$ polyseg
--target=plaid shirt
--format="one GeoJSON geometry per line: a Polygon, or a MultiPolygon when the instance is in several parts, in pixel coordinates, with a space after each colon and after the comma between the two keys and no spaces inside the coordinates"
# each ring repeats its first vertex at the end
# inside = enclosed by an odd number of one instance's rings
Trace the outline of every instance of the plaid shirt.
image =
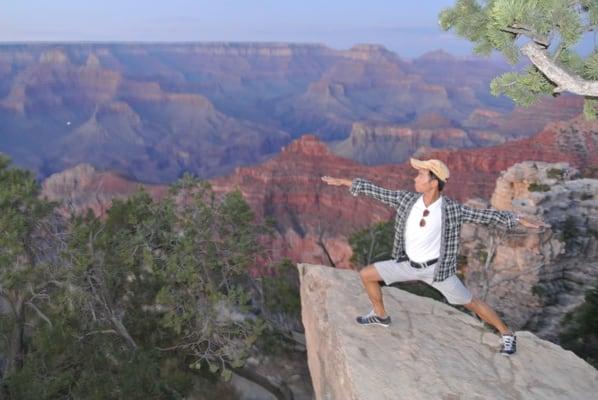
{"type": "MultiPolygon", "coordinates": [[[[511,230],[517,223],[516,216],[510,212],[498,211],[490,209],[478,209],[465,206],[451,199],[444,197],[442,208],[441,246],[438,266],[435,271],[434,282],[442,281],[455,274],[457,267],[457,259],[460,248],[459,242],[462,223],[474,223],[495,225],[502,224],[511,230]]],[[[404,239],[406,220],[413,206],[421,194],[413,192],[400,190],[389,190],[375,185],[364,179],[358,178],[353,180],[350,192],[355,196],[362,194],[376,199],[396,209],[395,226],[395,234],[392,255],[393,259],[400,259],[406,257],[404,239]]]]}

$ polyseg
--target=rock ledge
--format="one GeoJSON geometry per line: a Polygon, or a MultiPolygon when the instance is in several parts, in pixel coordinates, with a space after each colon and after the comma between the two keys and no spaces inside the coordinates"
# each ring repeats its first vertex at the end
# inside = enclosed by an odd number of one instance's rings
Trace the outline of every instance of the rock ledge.
{"type": "Polygon", "coordinates": [[[586,400],[594,397],[598,391],[598,371],[571,352],[565,350],[528,332],[518,332],[518,354],[508,358],[497,354],[498,337],[475,319],[445,304],[410,294],[395,288],[383,288],[386,308],[394,320],[390,328],[357,326],[353,317],[369,309],[369,304],[356,272],[300,263],[302,317],[306,332],[309,367],[317,399],[367,400],[384,399],[430,399],[453,400],[480,399],[570,399],[586,400]]]}

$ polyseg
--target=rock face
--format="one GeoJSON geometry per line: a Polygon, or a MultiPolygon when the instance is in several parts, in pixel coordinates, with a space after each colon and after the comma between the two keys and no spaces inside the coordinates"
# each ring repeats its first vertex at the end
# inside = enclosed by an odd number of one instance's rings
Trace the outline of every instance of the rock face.
{"type": "Polygon", "coordinates": [[[598,124],[594,121],[586,121],[581,117],[577,117],[570,120],[548,124],[538,133],[530,138],[510,141],[498,146],[475,149],[443,150],[426,153],[425,157],[442,159],[449,167],[453,177],[447,191],[449,195],[460,199],[481,198],[488,199],[493,193],[496,181],[501,172],[517,163],[528,160],[551,162],[567,162],[583,172],[584,176],[598,177],[598,124]],[[451,191],[455,185],[456,193],[451,191]]]}
{"type": "Polygon", "coordinates": [[[325,175],[348,177],[364,175],[387,185],[397,185],[396,180],[407,182],[408,176],[395,167],[387,168],[388,175],[382,178],[382,169],[370,170],[355,162],[333,155],[324,143],[314,136],[306,135],[285,147],[279,155],[258,167],[248,167],[238,168],[232,176],[211,180],[215,192],[226,192],[236,189],[240,190],[259,218],[272,218],[275,222],[279,234],[272,246],[276,256],[287,256],[294,260],[305,259],[314,262],[329,262],[320,244],[326,247],[336,265],[342,267],[349,267],[351,251],[346,238],[347,233],[369,225],[373,221],[383,221],[390,217],[393,212],[382,204],[365,199],[352,197],[346,188],[334,188],[328,186],[319,179],[325,175]]]}
{"type": "Polygon", "coordinates": [[[566,96],[553,101],[542,101],[528,108],[522,109],[518,108],[507,114],[485,109],[476,109],[466,118],[458,122],[450,119],[437,112],[427,112],[419,114],[416,120],[402,124],[393,123],[357,122],[352,125],[349,137],[341,141],[331,142],[330,147],[334,153],[370,165],[405,162],[413,154],[428,153],[435,149],[468,149],[501,145],[510,141],[531,136],[542,130],[549,120],[568,120],[576,114],[570,111],[582,108],[581,99],[570,96],[566,96]],[[557,102],[561,106],[555,108],[557,102]]]}
{"type": "Polygon", "coordinates": [[[527,162],[514,165],[503,173],[497,181],[491,205],[498,209],[511,210],[521,214],[539,217],[552,225],[550,229],[539,231],[520,229],[510,232],[504,232],[477,225],[465,225],[462,232],[463,253],[467,258],[467,266],[464,272],[466,282],[471,290],[503,313],[506,320],[516,328],[525,327],[550,340],[557,342],[563,316],[584,301],[584,292],[598,283],[598,179],[581,179],[578,170],[565,163],[527,162]]]}
{"type": "Polygon", "coordinates": [[[462,129],[456,128],[451,121],[445,121],[446,125],[427,128],[422,128],[389,124],[385,125],[357,123],[353,124],[349,138],[330,145],[335,154],[355,160],[365,164],[375,164],[398,163],[407,161],[409,157],[422,149],[431,148],[444,148],[451,147],[460,148],[475,147],[468,133],[462,129]]]}
{"type": "Polygon", "coordinates": [[[131,195],[141,187],[156,199],[165,195],[168,187],[158,185],[143,185],[128,180],[114,173],[108,172],[100,172],[88,164],[82,164],[75,167],[50,176],[42,184],[42,191],[41,195],[52,201],[61,202],[59,208],[66,216],[72,212],[78,214],[90,208],[98,216],[103,216],[110,207],[114,199],[123,199],[131,195]]]}
{"type": "Polygon", "coordinates": [[[370,306],[356,272],[305,264],[299,266],[301,282],[302,315],[306,333],[309,367],[317,399],[369,400],[386,399],[447,399],[475,400],[488,399],[589,400],[598,392],[598,371],[575,355],[528,332],[518,332],[518,354],[508,358],[497,354],[498,337],[487,330],[475,319],[442,303],[410,294],[394,288],[383,288],[386,307],[394,322],[389,328],[358,326],[354,320],[355,316],[368,310],[370,306]]]}

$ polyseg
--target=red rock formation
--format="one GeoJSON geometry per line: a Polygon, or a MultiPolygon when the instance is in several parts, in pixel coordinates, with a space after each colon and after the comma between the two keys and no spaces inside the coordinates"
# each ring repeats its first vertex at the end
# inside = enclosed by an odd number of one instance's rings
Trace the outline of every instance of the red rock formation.
{"type": "Polygon", "coordinates": [[[404,183],[409,179],[396,166],[372,168],[364,167],[356,162],[333,155],[324,144],[313,135],[306,135],[286,147],[278,156],[259,166],[238,168],[232,176],[212,180],[214,191],[223,192],[238,188],[252,206],[260,218],[271,217],[275,220],[279,235],[274,242],[275,254],[288,256],[296,260],[305,260],[327,262],[325,255],[317,242],[321,238],[336,264],[347,267],[350,253],[345,237],[348,233],[368,225],[373,221],[385,220],[392,215],[392,210],[381,204],[364,199],[351,197],[346,188],[329,187],[320,180],[321,176],[328,175],[349,178],[357,176],[363,176],[393,187],[391,181],[399,176],[404,183]]]}
{"type": "Polygon", "coordinates": [[[447,193],[462,200],[474,197],[489,198],[494,189],[496,180],[500,172],[519,162],[527,160],[551,162],[567,162],[581,170],[590,173],[592,168],[598,167],[598,126],[597,122],[585,121],[582,116],[572,120],[550,124],[532,138],[513,141],[495,147],[449,151],[439,151],[431,153],[428,157],[442,159],[450,168],[452,177],[447,188],[447,193]]]}
{"type": "Polygon", "coordinates": [[[90,208],[97,216],[103,216],[110,207],[114,199],[122,199],[131,195],[141,186],[153,197],[157,199],[162,197],[166,194],[168,187],[161,185],[142,185],[110,172],[98,172],[91,166],[84,163],[75,167],[50,176],[42,183],[42,195],[49,200],[60,202],[59,210],[68,216],[71,212],[80,213],[90,208]]]}

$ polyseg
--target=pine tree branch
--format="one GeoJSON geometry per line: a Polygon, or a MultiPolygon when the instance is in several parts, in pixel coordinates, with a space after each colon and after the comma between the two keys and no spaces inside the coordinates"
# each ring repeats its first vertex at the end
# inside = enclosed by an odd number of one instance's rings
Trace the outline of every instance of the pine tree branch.
{"type": "Polygon", "coordinates": [[[36,312],[38,316],[48,323],[51,327],[52,325],[52,323],[50,319],[34,304],[30,301],[26,303],[26,304],[36,312]]]}
{"type": "Polygon", "coordinates": [[[530,28],[525,26],[513,25],[503,28],[499,29],[502,31],[507,32],[518,35],[523,35],[530,38],[534,42],[543,47],[547,49],[550,45],[550,40],[546,37],[539,35],[534,31],[530,28]]]}
{"type": "Polygon", "coordinates": [[[579,95],[589,97],[598,97],[598,81],[590,81],[574,75],[566,71],[552,60],[548,55],[546,49],[533,42],[529,42],[521,48],[521,52],[530,59],[530,60],[546,78],[556,85],[554,93],[568,92],[579,95]]]}
{"type": "Polygon", "coordinates": [[[81,336],[78,336],[77,339],[80,340],[88,336],[99,334],[108,334],[119,335],[117,334],[119,333],[112,329],[109,329],[105,330],[98,330],[89,332],[81,336]]]}
{"type": "Polygon", "coordinates": [[[330,264],[333,268],[337,268],[337,267],[332,258],[323,240],[325,233],[325,229],[322,229],[320,224],[318,228],[319,232],[318,238],[316,242],[316,243],[322,250],[326,256],[330,264]]]}
{"type": "Polygon", "coordinates": [[[137,350],[138,346],[134,340],[130,335],[126,328],[120,319],[113,315],[110,319],[111,322],[120,337],[121,336],[126,341],[130,349],[134,351],[137,350]]]}

